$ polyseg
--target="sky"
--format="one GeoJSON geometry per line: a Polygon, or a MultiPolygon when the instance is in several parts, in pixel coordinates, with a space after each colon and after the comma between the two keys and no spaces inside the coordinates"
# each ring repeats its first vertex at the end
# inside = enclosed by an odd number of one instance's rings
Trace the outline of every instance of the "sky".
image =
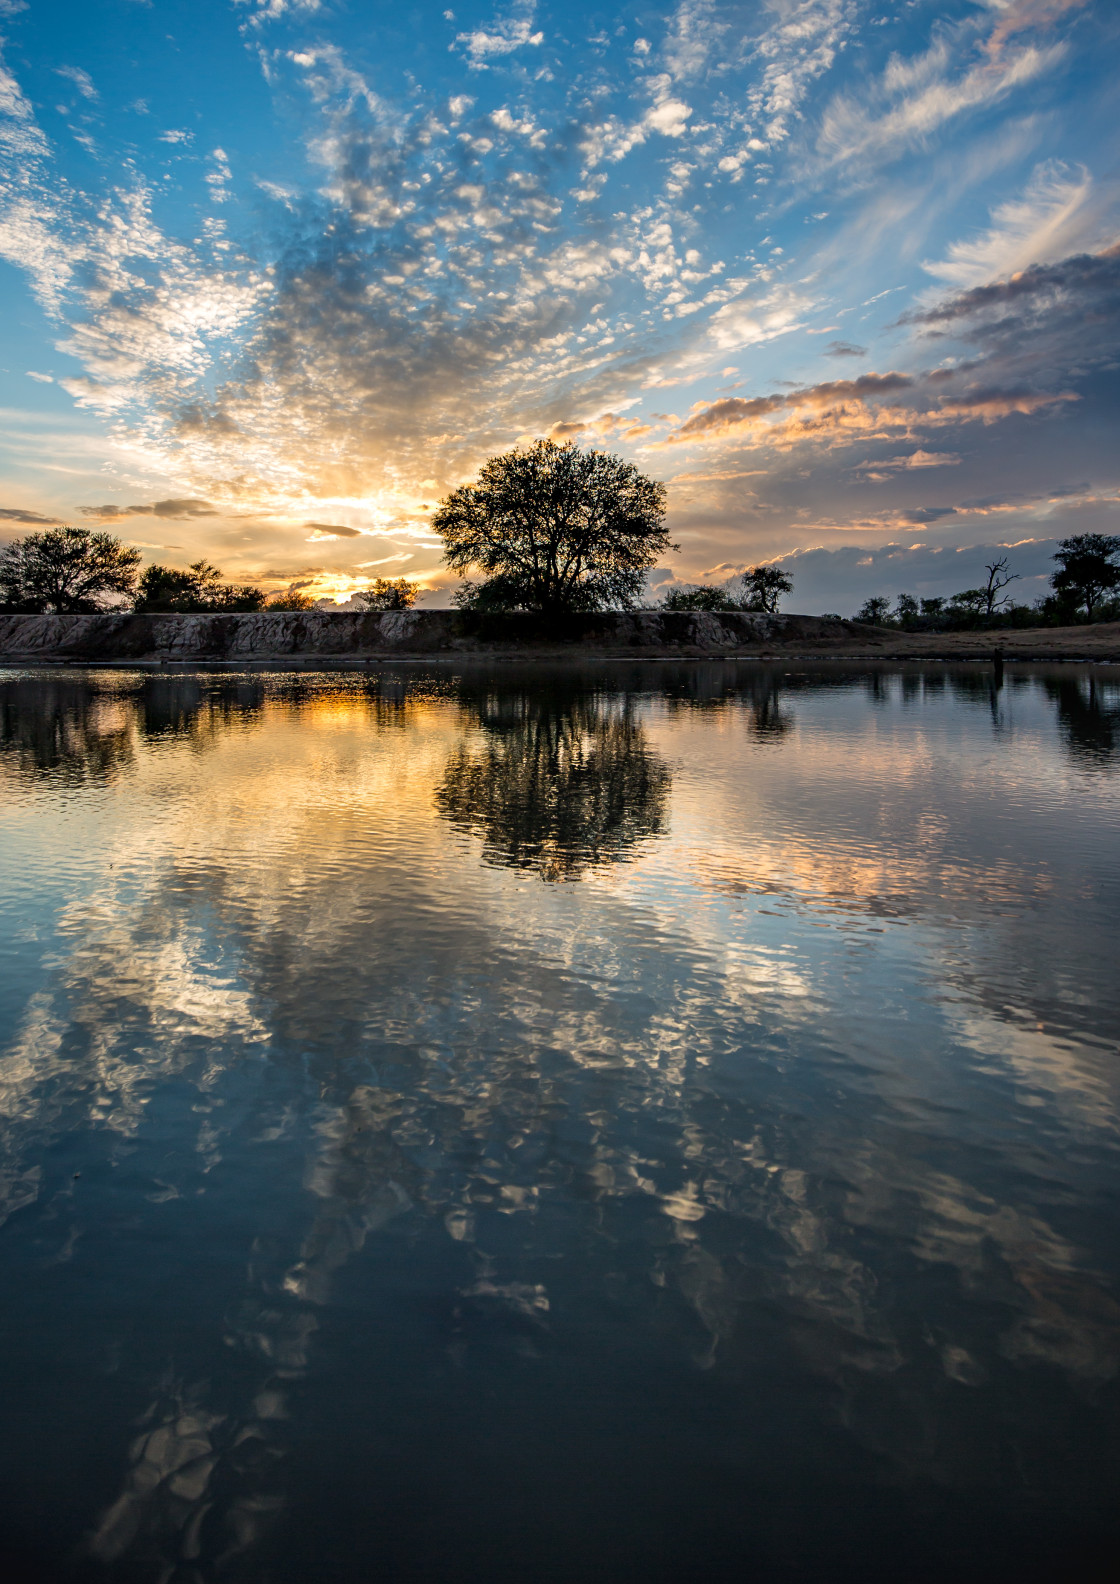
{"type": "Polygon", "coordinates": [[[1120,7],[1107,0],[785,0],[620,7],[568,3],[394,4],[349,0],[0,0],[0,535],[9,539],[56,521],[109,529],[163,565],[209,558],[230,578],[344,602],[378,576],[410,576],[446,605],[453,586],[429,523],[433,506],[491,456],[544,435],[609,449],[667,484],[674,551],[652,575],[651,591],[779,559],[796,577],[791,608],[849,614],[870,594],[949,594],[975,583],[985,561],[1008,556],[1023,600],[1044,592],[1055,540],[1075,532],[1120,532],[1120,118],[1116,113],[1120,7]]]}

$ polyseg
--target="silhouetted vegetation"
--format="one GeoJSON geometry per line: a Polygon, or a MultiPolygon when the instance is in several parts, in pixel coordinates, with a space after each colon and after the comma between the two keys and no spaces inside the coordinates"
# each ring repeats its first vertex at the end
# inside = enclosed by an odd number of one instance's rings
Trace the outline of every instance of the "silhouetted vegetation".
{"type": "Polygon", "coordinates": [[[453,825],[482,838],[484,858],[491,863],[534,870],[546,881],[576,880],[587,868],[624,859],[638,843],[663,831],[671,781],[669,770],[649,746],[629,699],[547,689],[485,696],[475,705],[486,739],[481,747],[465,745],[450,758],[435,796],[436,807],[453,825]]]}
{"type": "Polygon", "coordinates": [[[536,611],[548,614],[634,608],[644,589],[644,575],[662,552],[672,548],[664,524],[666,489],[617,456],[545,440],[487,461],[476,483],[458,488],[440,504],[432,524],[445,541],[445,564],[460,574],[476,567],[483,575],[481,582],[466,581],[456,598],[461,607],[483,611],[536,611]]]}
{"type": "Polygon", "coordinates": [[[1115,688],[1111,689],[1112,703],[1105,689],[1091,676],[1085,679],[1075,677],[1055,679],[1046,677],[1044,685],[1048,696],[1056,706],[1058,722],[1071,756],[1081,767],[1096,769],[1112,763],[1120,750],[1120,699],[1115,688]]]}
{"type": "Polygon", "coordinates": [[[291,589],[286,592],[269,598],[265,609],[269,611],[286,612],[310,611],[316,608],[315,600],[310,596],[303,593],[298,590],[291,589]]]}
{"type": "Polygon", "coordinates": [[[793,591],[793,577],[784,568],[768,565],[758,565],[750,568],[738,578],[721,585],[693,585],[670,590],[661,603],[661,608],[668,611],[739,611],[776,613],[782,597],[793,591]]]}
{"type": "Polygon", "coordinates": [[[883,595],[867,599],[854,620],[916,632],[1016,629],[1120,620],[1120,598],[1113,594],[1120,586],[1120,567],[1114,559],[1120,552],[1120,537],[1088,533],[1062,540],[1053,559],[1060,565],[1051,578],[1052,594],[1035,601],[1033,605],[1015,604],[1004,591],[1020,575],[1011,572],[1007,557],[986,565],[987,584],[961,591],[947,599],[941,597],[917,599],[909,593],[899,594],[894,604],[883,595]]]}
{"type": "Polygon", "coordinates": [[[0,681],[0,752],[24,774],[56,777],[68,783],[102,780],[134,759],[135,706],[131,697],[62,676],[44,678],[15,677],[0,681]]]}
{"type": "Polygon", "coordinates": [[[420,591],[420,586],[403,577],[393,580],[376,577],[369,589],[356,594],[354,598],[368,610],[377,612],[403,611],[412,608],[420,591]]]}
{"type": "Polygon", "coordinates": [[[223,584],[221,570],[200,559],[185,570],[153,564],[141,575],[135,608],[139,612],[211,613],[216,612],[251,612],[265,608],[265,594],[253,585],[223,584]]]}
{"type": "Polygon", "coordinates": [[[1120,552],[1120,537],[1093,533],[1073,536],[1061,541],[1054,558],[1060,568],[1050,577],[1055,599],[1061,605],[1070,605],[1077,614],[1084,608],[1086,621],[1100,620],[1106,599],[1120,584],[1120,568],[1114,559],[1120,552]]]}
{"type": "Polygon", "coordinates": [[[0,555],[0,607],[11,612],[38,613],[91,613],[107,608],[107,602],[132,600],[141,553],[107,533],[63,526],[32,533],[8,546],[0,555]]]}

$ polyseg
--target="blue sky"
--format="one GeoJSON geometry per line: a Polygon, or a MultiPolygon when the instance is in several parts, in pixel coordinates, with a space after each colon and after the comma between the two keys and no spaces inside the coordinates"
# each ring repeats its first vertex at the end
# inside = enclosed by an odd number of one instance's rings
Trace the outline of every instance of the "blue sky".
{"type": "Polygon", "coordinates": [[[870,592],[948,593],[967,585],[993,546],[1005,546],[1027,595],[1039,592],[1055,537],[1120,523],[1117,354],[1120,349],[1120,123],[1116,108],[1120,7],[1090,0],[960,0],[954,4],[804,0],[649,7],[344,3],[339,0],[0,0],[0,530],[14,536],[47,519],[109,526],[152,559],[179,565],[206,554],[231,575],[345,600],[375,575],[407,573],[447,595],[427,511],[489,455],[544,433],[610,448],[668,482],[672,531],[681,544],[659,578],[722,577],[753,560],[781,557],[797,575],[796,608],[849,610],[870,592]]]}

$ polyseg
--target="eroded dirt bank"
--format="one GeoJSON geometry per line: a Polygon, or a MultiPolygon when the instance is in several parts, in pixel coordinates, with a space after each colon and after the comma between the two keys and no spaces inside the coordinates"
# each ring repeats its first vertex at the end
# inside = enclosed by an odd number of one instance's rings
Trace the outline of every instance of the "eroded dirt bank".
{"type": "Polygon", "coordinates": [[[520,659],[565,656],[667,657],[723,655],[988,659],[998,649],[1006,659],[1069,659],[1120,660],[1120,623],[988,633],[906,634],[848,621],[786,614],[654,612],[614,613],[549,620],[528,613],[489,618],[445,609],[390,613],[294,612],[206,615],[0,615],[0,661],[98,663],[295,662],[483,656],[520,659]]]}

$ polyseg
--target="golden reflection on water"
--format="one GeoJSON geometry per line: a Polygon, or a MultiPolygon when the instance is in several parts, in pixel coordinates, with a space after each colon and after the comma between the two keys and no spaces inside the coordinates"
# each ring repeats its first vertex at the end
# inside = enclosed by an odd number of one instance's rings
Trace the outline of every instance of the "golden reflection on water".
{"type": "MultiPolygon", "coordinates": [[[[824,1381],[844,1431],[906,1478],[956,1479],[968,1462],[946,1383],[981,1393],[1006,1370],[1056,1369],[1087,1402],[1116,1374],[1120,1321],[1095,1220],[1068,1213],[1116,1151],[1115,984],[1101,985],[1100,919],[1115,923],[1115,851],[1102,866],[1099,843],[1116,811],[1114,690],[1046,678],[1001,699],[966,686],[940,711],[945,676],[849,687],[713,666],[634,691],[560,677],[530,691],[489,678],[25,678],[2,684],[0,774],[29,867],[57,898],[37,921],[50,945],[0,1063],[0,1218],[49,1212],[63,1261],[96,1235],[70,1189],[48,1184],[52,1148],[65,1136],[91,1137],[117,1166],[154,1154],[136,1208],[154,1226],[177,1200],[195,1203],[202,1238],[226,1174],[280,1169],[291,1218],[254,1238],[219,1331],[199,1337],[194,1366],[169,1358],[122,1461],[121,1493],[91,1524],[90,1551],[109,1566],[133,1557],[204,1580],[236,1566],[283,1517],[293,1395],[317,1381],[316,1340],[346,1274],[403,1232],[449,1273],[456,1368],[483,1368],[495,1334],[527,1359],[545,1359],[589,1324],[662,1328],[669,1354],[736,1387],[772,1350],[803,1382],[824,1381]],[[892,1440],[876,1395],[898,1383],[918,1433],[892,1440]],[[235,1373],[214,1369],[214,1348],[237,1359],[235,1373]]],[[[184,1255],[206,1283],[206,1244],[184,1255]]]]}

